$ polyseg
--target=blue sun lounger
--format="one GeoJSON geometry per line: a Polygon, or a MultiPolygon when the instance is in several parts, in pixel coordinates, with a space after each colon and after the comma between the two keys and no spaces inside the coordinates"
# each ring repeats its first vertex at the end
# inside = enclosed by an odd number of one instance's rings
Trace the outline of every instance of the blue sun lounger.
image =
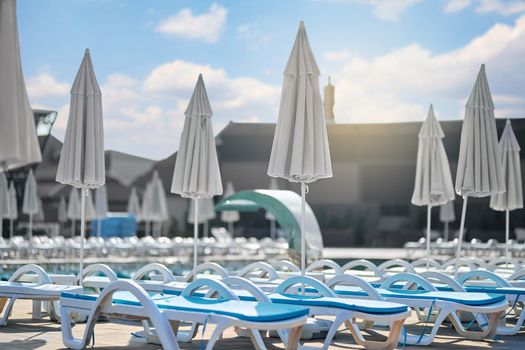
{"type": "Polygon", "coordinates": [[[180,321],[189,321],[204,324],[212,323],[216,325],[211,337],[207,343],[206,349],[212,349],[224,330],[230,327],[239,327],[249,329],[254,338],[260,337],[259,330],[277,329],[283,331],[287,330],[287,349],[296,349],[307,316],[309,312],[308,308],[292,305],[280,305],[264,302],[239,300],[231,290],[223,282],[206,279],[200,279],[189,284],[179,296],[155,294],[149,294],[135,282],[124,280],[112,281],[98,296],[64,292],[60,298],[61,308],[61,320],[63,341],[66,346],[73,349],[84,349],[93,337],[95,324],[100,314],[112,317],[139,320],[149,320],[153,325],[163,348],[167,350],[179,349],[176,335],[180,321]],[[79,314],[88,315],[87,323],[82,339],[73,337],[71,320],[79,314]],[[202,288],[211,289],[220,296],[217,300],[195,296],[195,292],[202,288]]]}
{"type": "Polygon", "coordinates": [[[401,273],[387,278],[379,288],[375,288],[363,279],[350,275],[340,275],[327,282],[328,286],[333,289],[338,296],[353,298],[367,298],[374,297],[407,305],[416,310],[424,309],[429,311],[425,323],[434,322],[429,334],[409,334],[405,331],[401,338],[401,342],[408,344],[429,345],[435,337],[439,328],[445,319],[449,318],[456,332],[465,338],[477,340],[495,337],[500,317],[509,304],[503,295],[483,293],[440,291],[428,281],[417,275],[409,273],[401,273]],[[472,313],[481,331],[471,331],[472,323],[466,326],[462,324],[461,319],[458,315],[459,312],[465,312],[472,313]],[[415,290],[409,288],[416,286],[415,290]]]}

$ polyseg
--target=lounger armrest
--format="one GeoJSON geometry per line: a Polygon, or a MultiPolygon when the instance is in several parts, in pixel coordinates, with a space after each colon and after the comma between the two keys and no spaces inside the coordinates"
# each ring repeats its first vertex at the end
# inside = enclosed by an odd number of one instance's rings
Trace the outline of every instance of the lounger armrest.
{"type": "Polygon", "coordinates": [[[80,279],[84,280],[87,276],[100,273],[107,277],[111,282],[114,281],[118,280],[118,278],[116,274],[108,265],[102,264],[93,264],[84,268],[82,276],[78,275],[77,274],[76,280],[76,284],[78,284],[80,280],[80,279]]]}
{"type": "Polygon", "coordinates": [[[221,281],[229,287],[235,287],[240,288],[250,293],[257,301],[266,302],[271,302],[271,300],[265,292],[252,282],[245,278],[234,276],[222,279],[224,280],[221,281]]]}
{"type": "Polygon", "coordinates": [[[408,262],[404,260],[400,259],[393,259],[385,262],[379,265],[378,268],[380,271],[385,272],[390,268],[393,267],[398,266],[402,267],[408,272],[414,273],[415,271],[412,265],[408,262]]]}
{"type": "Polygon", "coordinates": [[[372,271],[377,277],[381,278],[385,277],[382,271],[372,262],[368,260],[363,259],[359,259],[357,260],[353,260],[342,266],[343,273],[347,270],[351,270],[357,267],[363,267],[367,270],[372,271]]]}
{"type": "MultiPolygon", "coordinates": [[[[229,275],[228,273],[223,267],[216,263],[211,262],[207,262],[201,264],[196,267],[196,273],[197,275],[205,271],[211,271],[222,277],[226,277],[229,275]]],[[[184,280],[188,282],[193,280],[196,279],[196,276],[193,276],[194,272],[193,270],[188,273],[188,274],[184,280]]]]}
{"type": "Polygon", "coordinates": [[[433,271],[426,271],[419,274],[422,277],[428,280],[432,283],[435,281],[446,285],[452,288],[454,291],[459,292],[466,292],[465,288],[453,278],[441,272],[433,271]]]}

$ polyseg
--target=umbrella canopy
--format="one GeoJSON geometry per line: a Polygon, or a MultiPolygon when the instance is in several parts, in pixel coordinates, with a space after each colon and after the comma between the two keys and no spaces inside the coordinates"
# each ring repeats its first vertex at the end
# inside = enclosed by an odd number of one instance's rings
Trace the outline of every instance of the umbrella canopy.
{"type": "Polygon", "coordinates": [[[108,213],[108,205],[107,190],[105,185],[102,186],[96,189],[95,194],[95,206],[96,218],[101,219],[106,218],[108,213]]]}
{"type": "MultiPolygon", "coordinates": [[[[502,170],[500,153],[498,147],[497,133],[494,115],[494,106],[485,71],[485,66],[482,64],[474,86],[465,108],[465,115],[462,128],[455,187],[457,194],[463,196],[462,212],[456,257],[460,258],[468,196],[484,197],[505,191],[505,183],[502,170]]],[[[456,275],[458,266],[456,264],[456,275]]]]}
{"type": "Polygon", "coordinates": [[[89,191],[88,195],[86,196],[85,203],[85,219],[88,221],[96,220],[98,218],[93,200],[92,191],[89,191]]]}
{"type": "Polygon", "coordinates": [[[81,188],[96,188],[105,184],[105,169],[102,103],[101,92],[97,83],[88,49],[87,49],[71,90],[70,110],[65,137],[58,166],[56,180],[61,183],[81,188]]]}
{"type": "Polygon", "coordinates": [[[301,182],[302,211],[301,228],[301,270],[304,275],[306,262],[306,254],[305,210],[307,189],[306,184],[324,178],[332,177],[332,169],[326,124],[323,114],[323,106],[319,86],[319,70],[308,41],[304,24],[301,21],[294,46],[284,72],[284,77],[278,118],[273,141],[268,170],[268,175],[272,177],[281,177],[293,182],[301,182]]]}
{"type": "Polygon", "coordinates": [[[30,216],[38,214],[39,210],[39,201],[37,189],[37,184],[32,170],[30,170],[27,178],[25,184],[23,200],[22,212],[25,214],[30,216]]]}
{"type": "Polygon", "coordinates": [[[132,187],[129,198],[128,197],[127,212],[130,215],[136,216],[135,217],[137,221],[138,222],[142,221],[142,216],[140,204],[138,195],[135,187],[132,187]]]}
{"type": "Polygon", "coordinates": [[[477,77],[474,87],[466,104],[464,121],[463,121],[455,187],[457,194],[463,196],[484,197],[505,191],[505,183],[501,163],[494,112],[494,106],[485,71],[486,66],[482,65],[477,77]]]}
{"type": "Polygon", "coordinates": [[[415,181],[415,185],[411,202],[415,205],[420,206],[435,206],[443,204],[455,198],[454,189],[448,159],[442,141],[444,134],[442,129],[434,114],[433,105],[430,106],[427,117],[420,130],[418,137],[419,138],[415,181]]]}
{"type": "MultiPolygon", "coordinates": [[[[185,112],[185,120],[174,170],[171,192],[194,200],[195,208],[195,217],[194,222],[199,222],[198,216],[199,212],[197,198],[210,198],[216,195],[221,195],[223,191],[211,119],[212,111],[208,98],[202,75],[199,75],[197,83],[188,106],[185,112]]],[[[198,240],[198,225],[194,225],[194,277],[196,275],[198,240]]]]}
{"type": "MultiPolygon", "coordinates": [[[[70,111],[63,145],[57,171],[56,181],[83,189],[81,193],[80,264],[79,276],[83,276],[84,239],[86,204],[86,198],[89,189],[97,188],[105,184],[105,168],[102,100],[101,93],[94,72],[89,51],[87,48],[71,90],[70,111]]],[[[82,286],[82,277],[79,282],[82,286]]]]}
{"type": "Polygon", "coordinates": [[[11,220],[15,220],[18,219],[18,204],[15,186],[13,182],[9,187],[9,213],[7,217],[7,218],[11,220]]]}
{"type": "Polygon", "coordinates": [[[81,216],[81,206],[80,199],[78,194],[78,190],[75,188],[71,188],[71,190],[69,194],[69,199],[67,209],[67,218],[74,221],[75,220],[79,220],[81,216]]]}
{"type": "Polygon", "coordinates": [[[161,222],[169,220],[169,214],[167,206],[167,202],[166,193],[162,181],[159,176],[157,171],[154,171],[152,180],[151,191],[151,216],[153,220],[157,222],[161,222]]]}
{"type": "Polygon", "coordinates": [[[65,198],[63,197],[65,196],[61,196],[58,208],[57,219],[59,223],[65,223],[68,219],[68,211],[65,198]]]}
{"type": "Polygon", "coordinates": [[[33,222],[33,216],[38,214],[40,208],[36,181],[34,177],[33,171],[34,170],[30,169],[25,184],[23,200],[22,207],[22,212],[29,216],[28,235],[29,239],[32,240],[33,222]]]}
{"type": "Polygon", "coordinates": [[[11,169],[41,161],[41,154],[36,132],[33,112],[30,106],[25,84],[21,64],[15,0],[1,0],[0,5],[0,83],[0,129],[0,169],[11,169]]]}
{"type": "MultiPolygon", "coordinates": [[[[240,220],[240,215],[238,211],[222,211],[221,214],[221,221],[228,223],[232,223],[236,222],[240,220]]],[[[225,192],[223,197],[226,198],[236,193],[232,182],[228,181],[227,183],[225,192]]],[[[233,235],[233,232],[229,232],[232,233],[233,235]]]]}
{"type": "Polygon", "coordinates": [[[520,147],[517,139],[513,131],[510,120],[507,121],[499,143],[499,148],[501,153],[501,157],[503,173],[503,177],[505,181],[506,192],[495,194],[491,196],[490,207],[495,210],[502,211],[510,211],[523,208],[523,197],[521,171],[520,152],[520,147]]]}
{"type": "Polygon", "coordinates": [[[505,211],[506,221],[506,227],[505,231],[506,237],[506,256],[509,256],[510,224],[510,218],[509,211],[523,208],[523,197],[521,171],[520,152],[520,147],[512,128],[510,120],[508,119],[499,143],[499,149],[501,153],[502,168],[505,181],[506,192],[495,194],[491,196],[490,207],[495,210],[501,211],[505,211]]]}
{"type": "MultiPolygon", "coordinates": [[[[214,211],[215,206],[213,198],[202,198],[198,199],[199,203],[198,208],[199,208],[198,219],[199,220],[198,224],[202,224],[206,222],[215,218],[216,216],[215,209],[214,211]]],[[[193,203],[190,203],[188,210],[187,223],[194,224],[195,215],[193,203]]]]}
{"type": "Polygon", "coordinates": [[[453,222],[456,220],[454,204],[453,200],[441,205],[440,208],[439,218],[440,222],[444,223],[448,223],[453,222]]]}
{"type": "Polygon", "coordinates": [[[304,23],[301,22],[291,54],[284,71],[284,77],[278,119],[276,126],[270,158],[268,172],[270,176],[284,178],[292,182],[303,182],[308,183],[324,178],[332,177],[332,168],[326,126],[326,121],[323,115],[323,106],[319,86],[319,70],[308,41],[304,23]]]}

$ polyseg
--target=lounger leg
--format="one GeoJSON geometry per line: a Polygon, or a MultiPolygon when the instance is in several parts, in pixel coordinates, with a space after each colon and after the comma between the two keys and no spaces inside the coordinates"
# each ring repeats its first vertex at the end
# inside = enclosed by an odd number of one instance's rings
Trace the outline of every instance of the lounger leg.
{"type": "Polygon", "coordinates": [[[5,306],[6,300],[7,302],[7,307],[5,307],[3,315],[0,320],[0,326],[4,326],[7,325],[8,320],[12,312],[12,309],[16,300],[16,298],[11,298],[7,299],[4,299],[3,303],[5,306]]]}
{"type": "Polygon", "coordinates": [[[33,300],[32,303],[32,319],[34,320],[38,320],[42,319],[42,302],[38,300],[33,300]]]}
{"type": "Polygon", "coordinates": [[[253,344],[256,349],[266,349],[266,347],[259,331],[260,330],[254,329],[250,329],[249,332],[250,339],[251,339],[253,344]]]}
{"type": "Polygon", "coordinates": [[[220,337],[220,336],[229,325],[229,323],[227,322],[220,322],[216,324],[216,327],[211,337],[207,343],[206,348],[206,350],[212,350],[214,346],[217,341],[220,337]]]}
{"type": "Polygon", "coordinates": [[[304,326],[300,326],[290,330],[288,333],[288,341],[286,345],[286,350],[297,350],[299,343],[300,338],[303,331],[304,326]]]}
{"type": "Polygon", "coordinates": [[[496,335],[498,327],[500,317],[502,313],[499,312],[494,313],[490,314],[488,321],[488,327],[481,331],[475,332],[466,330],[462,324],[458,324],[457,320],[455,318],[451,318],[452,323],[457,333],[464,337],[468,339],[475,340],[491,339],[496,335]]]}
{"type": "MultiPolygon", "coordinates": [[[[397,320],[392,322],[390,328],[389,335],[385,341],[375,341],[365,340],[360,331],[354,318],[353,319],[346,324],[350,325],[349,329],[353,336],[357,344],[363,346],[367,349],[376,350],[388,350],[395,349],[398,343],[403,324],[404,324],[405,319],[397,320]]],[[[325,343],[325,347],[322,349],[328,349],[329,345],[325,343]]],[[[327,342],[329,339],[327,335],[327,342]]]]}

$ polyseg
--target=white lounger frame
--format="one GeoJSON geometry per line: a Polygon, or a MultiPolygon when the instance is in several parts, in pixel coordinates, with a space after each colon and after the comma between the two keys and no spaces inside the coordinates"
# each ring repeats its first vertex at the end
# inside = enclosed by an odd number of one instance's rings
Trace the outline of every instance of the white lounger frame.
{"type": "MultiPolygon", "coordinates": [[[[193,312],[164,309],[159,309],[144,289],[134,282],[125,280],[119,280],[113,282],[105,288],[95,301],[61,298],[62,333],[64,344],[71,349],[84,349],[93,337],[95,325],[99,315],[107,315],[116,318],[134,319],[139,320],[149,319],[154,326],[163,349],[168,350],[179,350],[176,335],[180,321],[187,321],[205,324],[210,323],[217,325],[205,349],[212,349],[224,330],[230,327],[238,327],[256,330],[278,329],[282,330],[289,329],[288,343],[286,348],[290,350],[297,349],[298,343],[306,317],[298,317],[287,321],[269,322],[254,322],[242,320],[232,317],[204,312],[193,312]],[[84,333],[81,339],[75,338],[72,333],[71,318],[75,313],[88,313],[89,315],[84,333]],[[133,294],[142,306],[112,304],[112,295],[118,291],[127,291],[133,294]]],[[[224,298],[233,299],[238,299],[228,287],[219,281],[207,279],[199,279],[190,284],[183,292],[182,296],[190,296],[197,290],[202,288],[213,289],[224,298]]],[[[262,345],[254,341],[256,347],[262,345]]]]}

